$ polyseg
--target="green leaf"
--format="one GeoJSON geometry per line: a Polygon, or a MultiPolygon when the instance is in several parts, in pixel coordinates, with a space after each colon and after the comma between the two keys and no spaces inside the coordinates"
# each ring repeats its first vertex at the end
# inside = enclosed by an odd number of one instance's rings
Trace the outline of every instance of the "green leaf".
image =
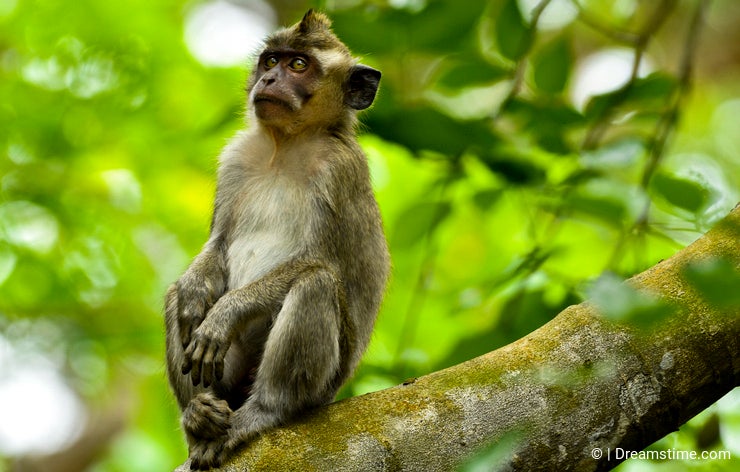
{"type": "Polygon", "coordinates": [[[648,293],[637,290],[612,273],[605,273],[596,280],[587,291],[588,296],[602,314],[607,318],[616,322],[627,322],[639,326],[647,326],[654,325],[670,313],[669,306],[658,298],[648,293]]]}
{"type": "Polygon", "coordinates": [[[460,472],[474,472],[494,470],[503,470],[509,462],[511,458],[526,439],[526,434],[518,430],[508,430],[501,438],[489,445],[476,451],[466,461],[460,468],[460,472]]]}
{"type": "Polygon", "coordinates": [[[740,308],[740,268],[726,259],[715,258],[689,264],[685,269],[686,278],[703,296],[709,303],[729,313],[737,313],[740,308]]]}
{"type": "Polygon", "coordinates": [[[573,150],[569,138],[570,130],[582,124],[584,120],[582,115],[569,105],[562,103],[558,100],[530,100],[521,97],[517,97],[509,102],[505,110],[508,116],[517,119],[517,126],[522,129],[526,129],[528,133],[532,133],[538,145],[547,151],[556,154],[567,154],[573,150]]]}
{"type": "Polygon", "coordinates": [[[458,156],[468,150],[487,149],[494,145],[498,140],[486,120],[464,121],[456,120],[447,115],[429,107],[419,107],[411,109],[404,109],[392,108],[384,112],[378,108],[366,118],[365,124],[376,134],[388,140],[394,141],[408,148],[414,152],[425,150],[438,152],[450,156],[458,156]]]}
{"type": "Polygon", "coordinates": [[[620,88],[619,90],[593,96],[589,99],[584,110],[584,115],[589,120],[594,120],[598,119],[606,113],[606,111],[619,105],[623,100],[622,96],[623,92],[620,88]]]}
{"type": "Polygon", "coordinates": [[[566,204],[567,208],[572,211],[597,218],[618,228],[623,227],[626,220],[627,210],[623,202],[613,199],[583,195],[575,195],[567,199],[566,204]]]}
{"type": "Polygon", "coordinates": [[[466,2],[463,8],[458,2],[431,0],[423,10],[404,19],[401,25],[408,38],[408,45],[413,48],[425,49],[437,53],[441,51],[461,51],[464,42],[474,43],[476,26],[480,19],[485,7],[486,2],[466,2]]]}
{"type": "Polygon", "coordinates": [[[434,230],[451,212],[451,203],[444,201],[439,202],[418,202],[408,208],[402,212],[394,226],[396,229],[393,235],[393,242],[396,247],[404,249],[412,246],[434,230]]]}
{"type": "Polygon", "coordinates": [[[695,213],[705,207],[709,199],[710,192],[698,183],[693,181],[673,176],[666,173],[658,173],[653,178],[651,182],[651,189],[672,205],[686,210],[690,212],[695,213]]]}
{"type": "Polygon", "coordinates": [[[517,0],[506,0],[495,21],[495,37],[501,54],[511,60],[516,61],[523,57],[529,49],[532,39],[532,31],[526,23],[519,9],[517,0]]]}
{"type": "Polygon", "coordinates": [[[567,83],[572,65],[572,55],[570,41],[567,37],[561,36],[543,47],[539,52],[534,59],[534,83],[541,90],[547,93],[554,94],[560,93],[564,90],[567,83]]]}
{"type": "Polygon", "coordinates": [[[582,152],[581,157],[583,163],[586,167],[591,168],[605,170],[628,169],[635,168],[645,152],[645,144],[637,138],[631,137],[616,140],[596,149],[582,152]]]}
{"type": "Polygon", "coordinates": [[[386,8],[370,9],[365,5],[332,12],[333,28],[354,53],[371,52],[375,54],[396,51],[423,50],[435,53],[443,52],[458,52],[466,45],[474,44],[476,28],[485,7],[486,2],[467,2],[464,7],[455,2],[432,0],[421,10],[416,12],[403,9],[386,8]]]}
{"type": "Polygon", "coordinates": [[[503,195],[503,189],[488,189],[477,192],[473,197],[473,200],[476,206],[482,210],[487,210],[497,202],[503,195]]]}
{"type": "Polygon", "coordinates": [[[662,72],[657,72],[644,77],[637,79],[629,90],[627,100],[632,104],[639,104],[645,106],[654,103],[662,104],[666,102],[675,89],[676,85],[676,79],[662,72]]]}
{"type": "Polygon", "coordinates": [[[588,119],[593,119],[602,116],[607,109],[618,107],[631,107],[643,113],[647,112],[646,108],[658,107],[661,111],[675,88],[676,82],[674,78],[664,73],[657,72],[644,77],[636,79],[629,87],[623,87],[607,93],[594,96],[590,99],[585,109],[585,114],[588,119]]]}
{"type": "Polygon", "coordinates": [[[438,84],[448,88],[454,89],[486,85],[497,81],[509,75],[509,70],[489,64],[483,59],[477,56],[472,56],[466,60],[457,60],[453,62],[451,66],[447,67],[438,79],[438,84]]]}
{"type": "Polygon", "coordinates": [[[493,172],[499,175],[505,179],[511,184],[516,185],[537,185],[543,183],[546,177],[546,171],[523,155],[511,150],[494,149],[483,153],[481,157],[484,164],[493,172]]]}

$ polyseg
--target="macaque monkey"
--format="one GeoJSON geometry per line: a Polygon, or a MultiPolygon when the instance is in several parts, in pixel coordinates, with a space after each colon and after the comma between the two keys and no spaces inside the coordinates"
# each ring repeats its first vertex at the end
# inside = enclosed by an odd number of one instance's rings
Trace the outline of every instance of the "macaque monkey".
{"type": "Polygon", "coordinates": [[[188,441],[191,470],[202,470],[219,466],[237,447],[306,410],[332,401],[341,385],[350,377],[368,344],[389,272],[389,257],[378,208],[372,192],[367,161],[355,138],[356,112],[372,105],[381,75],[379,71],[357,63],[345,45],[332,33],[327,16],[309,10],[300,22],[269,36],[247,83],[249,130],[239,132],[220,154],[216,199],[209,239],[182,277],[168,289],[165,304],[168,377],[182,412],[182,424],[188,441]]]}

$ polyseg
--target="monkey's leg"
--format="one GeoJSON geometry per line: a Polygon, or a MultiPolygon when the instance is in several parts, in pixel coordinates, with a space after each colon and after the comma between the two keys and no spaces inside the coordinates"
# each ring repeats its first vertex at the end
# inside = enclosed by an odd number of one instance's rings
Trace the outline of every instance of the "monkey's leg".
{"type": "Polygon", "coordinates": [[[342,332],[341,285],[336,276],[328,269],[318,268],[304,273],[292,284],[266,341],[263,357],[258,369],[251,395],[247,402],[232,415],[232,427],[226,449],[230,451],[267,429],[278,425],[288,418],[305,409],[330,402],[337,391],[336,379],[341,363],[341,336],[350,334],[342,332]]]}
{"type": "Polygon", "coordinates": [[[182,374],[181,367],[184,357],[184,350],[181,342],[180,329],[178,318],[178,291],[176,285],[173,284],[169,289],[166,296],[165,305],[166,349],[166,358],[168,378],[177,400],[181,411],[187,407],[195,392],[195,388],[189,378],[182,374]]]}
{"type": "Polygon", "coordinates": [[[282,265],[255,282],[240,288],[229,291],[218,300],[202,323],[194,332],[191,342],[183,352],[182,374],[190,373],[193,385],[202,385],[206,387],[221,379],[227,366],[225,358],[231,344],[235,341],[248,351],[258,342],[262,346],[264,338],[236,340],[241,334],[248,333],[250,324],[254,324],[265,317],[276,318],[288,294],[298,281],[320,271],[329,271],[315,261],[301,261],[297,260],[282,265]]]}

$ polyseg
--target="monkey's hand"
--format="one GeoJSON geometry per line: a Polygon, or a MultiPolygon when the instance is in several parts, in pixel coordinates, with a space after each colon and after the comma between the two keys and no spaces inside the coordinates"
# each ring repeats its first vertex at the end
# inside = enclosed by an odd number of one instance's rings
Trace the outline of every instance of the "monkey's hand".
{"type": "Polygon", "coordinates": [[[234,332],[233,325],[233,316],[230,317],[216,304],[206,319],[195,329],[191,340],[184,352],[184,358],[182,368],[183,375],[190,373],[192,382],[194,386],[202,382],[204,387],[207,387],[223,377],[224,359],[232,340],[234,332]]]}

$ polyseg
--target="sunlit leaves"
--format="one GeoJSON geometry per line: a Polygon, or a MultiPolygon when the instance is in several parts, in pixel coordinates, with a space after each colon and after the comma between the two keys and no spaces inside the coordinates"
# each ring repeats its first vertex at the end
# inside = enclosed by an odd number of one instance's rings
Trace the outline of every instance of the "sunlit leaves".
{"type": "Polygon", "coordinates": [[[6,241],[21,249],[28,249],[41,254],[48,254],[57,242],[59,235],[59,226],[58,221],[48,209],[27,201],[14,201],[0,205],[0,241],[6,241]]]}

